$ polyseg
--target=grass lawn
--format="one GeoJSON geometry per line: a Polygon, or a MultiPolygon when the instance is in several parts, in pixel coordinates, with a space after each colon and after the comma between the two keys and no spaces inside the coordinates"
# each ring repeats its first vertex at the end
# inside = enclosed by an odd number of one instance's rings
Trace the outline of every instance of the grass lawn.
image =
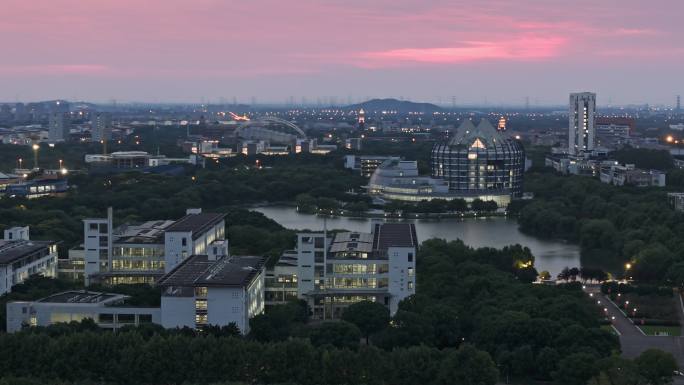
{"type": "Polygon", "coordinates": [[[600,327],[601,329],[609,332],[614,335],[618,335],[615,329],[610,325],[601,325],[600,327]]]}
{"type": "Polygon", "coordinates": [[[681,336],[681,328],[678,326],[658,326],[644,325],[640,325],[639,328],[647,335],[655,335],[660,332],[661,333],[665,332],[670,336],[681,336]]]}

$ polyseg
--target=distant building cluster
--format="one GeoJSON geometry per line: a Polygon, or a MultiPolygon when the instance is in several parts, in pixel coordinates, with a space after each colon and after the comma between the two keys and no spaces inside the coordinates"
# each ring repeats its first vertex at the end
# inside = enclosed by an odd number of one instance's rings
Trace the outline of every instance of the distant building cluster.
{"type": "Polygon", "coordinates": [[[639,169],[630,164],[620,164],[615,160],[609,158],[610,149],[616,149],[628,144],[634,144],[631,134],[634,130],[634,120],[630,118],[596,117],[596,94],[588,92],[570,94],[568,133],[568,149],[558,148],[552,149],[552,153],[546,156],[545,165],[554,169],[560,173],[598,177],[602,182],[615,185],[629,185],[641,187],[651,186],[664,187],[666,183],[666,175],[663,171],[639,169]]]}
{"type": "Polygon", "coordinates": [[[522,197],[523,176],[526,166],[525,152],[521,143],[504,132],[494,127],[485,118],[475,126],[471,120],[464,121],[453,136],[446,141],[436,144],[432,150],[432,171],[430,176],[419,176],[417,162],[404,161],[394,158],[384,160],[360,157],[357,165],[356,158],[347,158],[347,166],[363,170],[364,161],[375,167],[369,183],[369,192],[374,196],[383,200],[418,201],[437,199],[463,199],[470,202],[477,199],[496,202],[499,207],[506,207],[512,199],[522,197]],[[372,161],[380,164],[375,166],[372,161]]]}
{"type": "Polygon", "coordinates": [[[4,104],[0,105],[0,122],[11,123],[13,128],[0,128],[0,142],[7,144],[24,145],[30,145],[43,142],[53,144],[72,141],[90,141],[97,142],[112,141],[115,131],[119,138],[125,128],[119,127],[112,122],[112,116],[110,112],[93,110],[90,106],[75,105],[63,100],[57,100],[48,102],[4,104]]]}

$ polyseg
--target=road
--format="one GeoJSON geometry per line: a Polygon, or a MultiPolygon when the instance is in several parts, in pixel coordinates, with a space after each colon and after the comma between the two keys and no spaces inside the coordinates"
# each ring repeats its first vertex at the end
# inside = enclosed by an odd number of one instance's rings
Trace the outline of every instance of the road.
{"type": "MultiPolygon", "coordinates": [[[[684,342],[681,337],[649,336],[643,334],[607,297],[600,293],[600,288],[593,285],[587,286],[585,290],[595,298],[598,306],[605,310],[608,318],[612,320],[613,325],[620,335],[619,337],[623,356],[629,358],[634,358],[641,354],[645,350],[654,348],[672,353],[678,363],[680,368],[684,368],[684,342]]],[[[680,384],[684,384],[684,378],[679,377],[675,383],[680,384]]],[[[680,319],[684,319],[684,314],[680,314],[680,319]]],[[[680,305],[680,313],[682,313],[682,308],[680,305]]]]}

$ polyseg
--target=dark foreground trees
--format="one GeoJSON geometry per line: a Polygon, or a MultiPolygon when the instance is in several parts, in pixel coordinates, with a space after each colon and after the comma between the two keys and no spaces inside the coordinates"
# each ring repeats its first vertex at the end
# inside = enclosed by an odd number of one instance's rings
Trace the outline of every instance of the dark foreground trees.
{"type": "Polygon", "coordinates": [[[39,331],[25,332],[0,336],[0,354],[6,358],[0,361],[0,369],[5,377],[32,377],[46,380],[67,382],[90,381],[107,384],[177,384],[190,383],[205,384],[230,381],[254,384],[270,384],[283,383],[303,385],[334,384],[389,384],[396,385],[469,383],[487,385],[495,385],[497,370],[488,354],[467,345],[457,349],[439,350],[422,346],[384,351],[372,346],[361,346],[356,350],[325,347],[316,348],[305,340],[295,339],[277,343],[261,343],[244,339],[207,335],[191,336],[180,333],[162,333],[148,337],[134,330],[116,334],[100,331],[79,332],[51,337],[39,331]],[[451,379],[465,379],[469,382],[455,382],[451,379]]]}

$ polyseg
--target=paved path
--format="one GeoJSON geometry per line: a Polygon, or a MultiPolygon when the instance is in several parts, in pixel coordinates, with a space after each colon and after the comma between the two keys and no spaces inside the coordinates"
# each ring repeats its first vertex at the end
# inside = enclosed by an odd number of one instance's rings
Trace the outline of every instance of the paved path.
{"type": "MultiPolygon", "coordinates": [[[[620,339],[622,355],[628,358],[634,358],[641,354],[644,350],[655,348],[672,353],[681,368],[684,368],[684,342],[682,338],[673,336],[669,337],[644,335],[607,297],[601,294],[599,286],[587,286],[586,291],[592,294],[597,303],[600,308],[605,309],[607,317],[612,320],[612,324],[620,334],[620,339]]],[[[684,319],[684,313],[680,316],[684,319]]],[[[680,383],[684,384],[684,380],[680,383]]],[[[680,313],[682,309],[680,306],[680,313]]]]}

